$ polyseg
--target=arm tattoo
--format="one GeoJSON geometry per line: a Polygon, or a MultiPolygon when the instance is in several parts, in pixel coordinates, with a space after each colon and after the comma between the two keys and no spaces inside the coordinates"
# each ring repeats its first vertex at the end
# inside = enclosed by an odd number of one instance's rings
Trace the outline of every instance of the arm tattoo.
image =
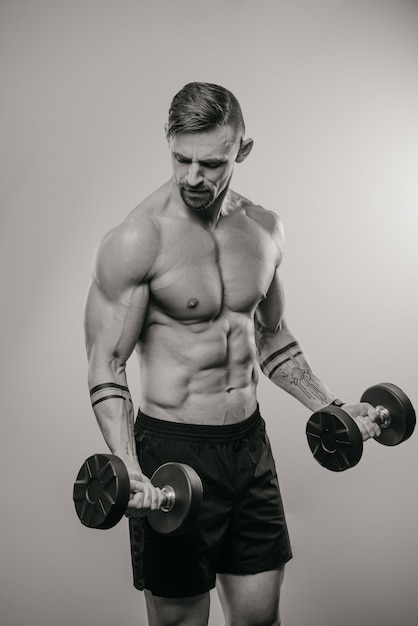
{"type": "Polygon", "coordinates": [[[107,383],[100,384],[94,387],[90,390],[90,396],[94,395],[96,393],[101,390],[106,389],[112,388],[117,389],[124,391],[129,391],[127,386],[123,386],[116,383],[111,382],[107,383]]]}
{"type": "Polygon", "coordinates": [[[132,401],[130,397],[129,390],[127,386],[123,386],[116,383],[109,382],[98,385],[90,389],[90,395],[92,404],[92,408],[93,407],[102,402],[109,399],[113,399],[117,398],[121,399],[125,401],[128,400],[132,405],[132,401]],[[109,390],[115,390],[119,392],[117,393],[97,396],[102,392],[106,392],[109,390]]]}
{"type": "Polygon", "coordinates": [[[126,399],[124,398],[126,397],[114,394],[113,394],[105,396],[104,396],[94,401],[92,401],[92,407],[93,407],[102,402],[109,399],[113,399],[118,398],[124,400],[126,399]]]}
{"type": "Polygon", "coordinates": [[[90,389],[90,394],[92,406],[93,407],[102,402],[111,399],[121,399],[125,404],[127,418],[128,438],[125,444],[127,455],[132,447],[132,443],[135,439],[133,419],[131,417],[133,405],[128,386],[121,385],[111,382],[107,383],[99,384],[90,389]],[[117,393],[107,393],[111,390],[117,393]]]}
{"type": "MultiPolygon", "coordinates": [[[[270,378],[271,378],[274,372],[286,362],[290,360],[290,356],[289,356],[291,348],[298,347],[298,343],[294,341],[283,348],[273,353],[266,359],[261,364],[261,368],[264,373],[270,378]],[[278,358],[285,354],[284,361],[278,358]],[[268,367],[271,366],[271,369],[268,367]]],[[[296,356],[301,353],[299,348],[299,352],[293,356],[296,356]]]]}
{"type": "Polygon", "coordinates": [[[326,403],[328,398],[322,391],[312,375],[312,371],[304,358],[296,358],[303,354],[298,342],[294,341],[283,348],[273,353],[262,362],[260,366],[264,374],[277,384],[284,383],[291,387],[295,386],[309,399],[318,399],[326,403]],[[276,372],[279,378],[274,379],[273,377],[276,372]]]}

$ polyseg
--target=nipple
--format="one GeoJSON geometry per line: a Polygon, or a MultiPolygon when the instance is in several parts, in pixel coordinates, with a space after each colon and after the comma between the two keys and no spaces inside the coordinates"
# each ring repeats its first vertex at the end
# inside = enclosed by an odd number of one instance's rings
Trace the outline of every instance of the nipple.
{"type": "Polygon", "coordinates": [[[187,303],[187,308],[191,309],[195,309],[199,306],[199,302],[197,299],[191,298],[187,303]]]}

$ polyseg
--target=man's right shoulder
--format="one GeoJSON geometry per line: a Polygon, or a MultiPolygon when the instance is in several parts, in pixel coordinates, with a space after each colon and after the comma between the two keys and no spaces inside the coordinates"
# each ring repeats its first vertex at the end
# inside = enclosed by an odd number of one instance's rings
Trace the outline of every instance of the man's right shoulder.
{"type": "Polygon", "coordinates": [[[98,247],[95,260],[94,275],[96,282],[104,288],[111,287],[118,285],[122,288],[135,284],[139,284],[148,280],[158,254],[160,238],[158,220],[153,218],[150,212],[136,207],[121,223],[110,230],[103,238],[98,247]]]}

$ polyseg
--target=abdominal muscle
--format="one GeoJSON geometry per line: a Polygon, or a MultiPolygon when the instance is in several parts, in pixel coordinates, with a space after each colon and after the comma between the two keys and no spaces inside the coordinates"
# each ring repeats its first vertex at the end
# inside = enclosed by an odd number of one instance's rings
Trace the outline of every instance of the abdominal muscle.
{"type": "Polygon", "coordinates": [[[256,393],[257,375],[255,360],[255,350],[253,315],[224,311],[215,321],[184,324],[165,316],[159,316],[143,330],[138,348],[141,376],[141,411],[153,417],[168,421],[220,425],[239,422],[250,416],[257,407],[256,393]]]}

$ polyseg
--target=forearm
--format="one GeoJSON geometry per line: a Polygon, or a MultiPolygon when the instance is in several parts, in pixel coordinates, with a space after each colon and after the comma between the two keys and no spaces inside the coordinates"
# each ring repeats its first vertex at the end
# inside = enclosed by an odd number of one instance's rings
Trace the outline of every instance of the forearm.
{"type": "Polygon", "coordinates": [[[264,374],[278,386],[293,396],[309,409],[315,411],[331,403],[336,397],[313,371],[306,355],[294,336],[290,333],[284,322],[276,332],[269,332],[259,326],[256,333],[259,363],[264,374]]]}
{"type": "Polygon", "coordinates": [[[89,388],[92,407],[102,434],[111,452],[121,458],[127,467],[138,468],[139,464],[136,451],[134,432],[134,408],[128,387],[124,368],[99,368],[89,367],[89,388]]]}

